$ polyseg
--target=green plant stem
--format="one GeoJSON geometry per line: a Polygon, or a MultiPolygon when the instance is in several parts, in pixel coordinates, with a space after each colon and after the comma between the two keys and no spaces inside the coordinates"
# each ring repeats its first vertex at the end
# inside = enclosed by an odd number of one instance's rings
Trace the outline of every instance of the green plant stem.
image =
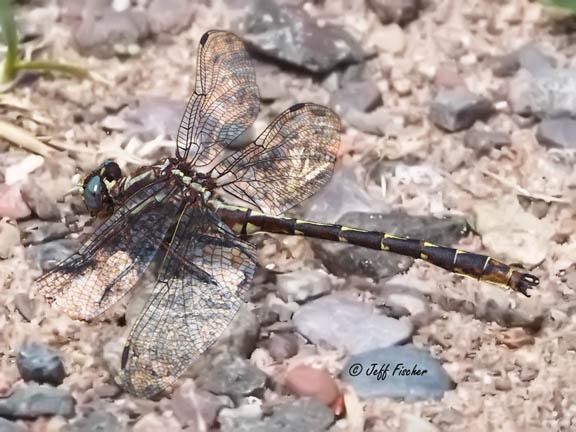
{"type": "Polygon", "coordinates": [[[4,63],[4,68],[2,78],[2,82],[6,82],[13,79],[16,71],[16,66],[18,62],[18,39],[13,11],[12,7],[11,0],[0,0],[0,23],[7,47],[7,51],[4,63]]]}
{"type": "Polygon", "coordinates": [[[36,61],[17,62],[14,66],[15,70],[31,70],[47,72],[53,72],[55,71],[64,73],[81,78],[86,78],[90,75],[86,69],[76,66],[64,64],[48,60],[34,60],[36,61]]]}

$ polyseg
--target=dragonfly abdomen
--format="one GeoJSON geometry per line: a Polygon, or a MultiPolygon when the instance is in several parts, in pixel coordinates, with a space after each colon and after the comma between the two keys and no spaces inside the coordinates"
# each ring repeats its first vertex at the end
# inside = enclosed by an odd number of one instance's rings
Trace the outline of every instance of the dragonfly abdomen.
{"type": "Polygon", "coordinates": [[[437,245],[423,240],[413,239],[382,232],[365,230],[333,224],[327,224],[284,217],[272,216],[245,208],[218,203],[214,205],[215,209],[224,222],[232,228],[236,233],[245,235],[260,232],[305,236],[307,237],[347,243],[372,249],[391,252],[410,257],[423,260],[454,273],[514,289],[526,295],[527,290],[538,284],[538,279],[532,275],[518,271],[507,265],[489,256],[472,253],[457,249],[437,245]]]}

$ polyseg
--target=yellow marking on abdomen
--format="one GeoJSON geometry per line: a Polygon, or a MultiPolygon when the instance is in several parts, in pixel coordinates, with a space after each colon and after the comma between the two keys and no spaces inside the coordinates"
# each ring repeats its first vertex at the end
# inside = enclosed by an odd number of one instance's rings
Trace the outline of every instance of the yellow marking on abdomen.
{"type": "MultiPolygon", "coordinates": [[[[257,232],[262,228],[258,226],[249,222],[247,223],[246,224],[246,234],[251,234],[257,232]]],[[[242,228],[242,226],[240,226],[240,231],[242,228]]]]}
{"type": "Polygon", "coordinates": [[[340,233],[345,232],[350,232],[367,233],[368,231],[360,229],[342,226],[340,229],[340,232],[338,236],[338,240],[341,242],[346,243],[348,242],[348,240],[340,235],[340,233]]]}
{"type": "MultiPolygon", "coordinates": [[[[297,224],[295,225],[301,224],[305,224],[319,226],[326,226],[330,227],[334,224],[315,222],[305,220],[301,220],[297,219],[295,223],[297,224]]],[[[285,219],[289,219],[291,218],[277,217],[280,218],[285,219]]]]}
{"type": "Polygon", "coordinates": [[[384,235],[384,239],[391,239],[406,240],[406,238],[404,237],[398,236],[391,234],[385,233],[384,235]]]}

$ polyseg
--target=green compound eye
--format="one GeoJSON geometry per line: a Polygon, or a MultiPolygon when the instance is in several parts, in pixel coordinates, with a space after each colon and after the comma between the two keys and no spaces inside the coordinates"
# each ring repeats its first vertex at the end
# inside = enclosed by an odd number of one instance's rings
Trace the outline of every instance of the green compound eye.
{"type": "Polygon", "coordinates": [[[92,211],[96,211],[102,209],[103,195],[103,184],[100,176],[94,175],[87,180],[84,186],[83,199],[87,208],[92,211]]]}

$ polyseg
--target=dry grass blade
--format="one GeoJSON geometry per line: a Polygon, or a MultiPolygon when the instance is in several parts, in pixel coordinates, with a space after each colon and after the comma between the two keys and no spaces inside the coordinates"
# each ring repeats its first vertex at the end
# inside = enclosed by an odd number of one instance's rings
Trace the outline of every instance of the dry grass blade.
{"type": "Polygon", "coordinates": [[[496,180],[502,184],[513,189],[520,195],[530,199],[539,200],[550,203],[571,204],[570,200],[564,198],[541,194],[533,193],[530,192],[519,185],[499,175],[494,173],[487,170],[482,170],[482,173],[496,180]]]}
{"type": "Polygon", "coordinates": [[[48,143],[52,147],[60,148],[59,149],[78,153],[91,154],[96,154],[101,153],[97,150],[93,149],[83,146],[81,146],[56,140],[52,140],[48,143]]]}
{"type": "Polygon", "coordinates": [[[0,137],[1,137],[18,146],[29,151],[40,155],[47,158],[51,153],[51,149],[45,144],[32,135],[27,131],[19,127],[3,121],[0,121],[0,137]]]}

